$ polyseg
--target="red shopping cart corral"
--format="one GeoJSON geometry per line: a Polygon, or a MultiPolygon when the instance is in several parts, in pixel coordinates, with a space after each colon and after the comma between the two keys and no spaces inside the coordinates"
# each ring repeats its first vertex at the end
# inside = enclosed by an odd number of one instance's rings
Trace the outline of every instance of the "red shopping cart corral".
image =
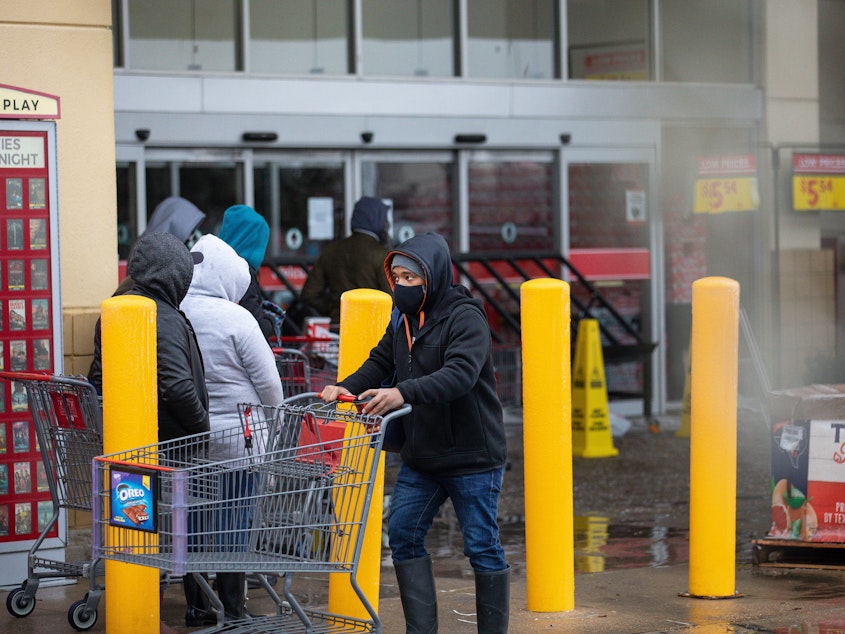
{"type": "Polygon", "coordinates": [[[101,405],[94,387],[84,379],[56,375],[27,372],[0,372],[0,379],[25,387],[29,407],[40,449],[52,502],[52,515],[30,549],[27,560],[28,576],[21,586],[10,591],[6,603],[8,611],[15,617],[27,617],[36,607],[36,594],[41,580],[52,578],[85,577],[89,578],[89,589],[83,599],[72,604],[68,612],[68,621],[74,629],[82,631],[90,629],[97,621],[97,607],[104,587],[96,581],[105,572],[101,561],[93,560],[68,562],[41,557],[38,553],[48,535],[58,523],[62,510],[92,511],[92,459],[103,452],[101,405]]]}

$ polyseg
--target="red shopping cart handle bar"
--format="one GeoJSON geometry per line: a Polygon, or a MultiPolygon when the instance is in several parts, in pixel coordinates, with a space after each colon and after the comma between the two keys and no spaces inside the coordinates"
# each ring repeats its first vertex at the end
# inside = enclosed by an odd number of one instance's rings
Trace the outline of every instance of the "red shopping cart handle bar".
{"type": "Polygon", "coordinates": [[[324,337],[301,335],[296,335],[294,336],[284,336],[280,339],[283,344],[288,343],[301,343],[324,342],[332,342],[337,343],[337,337],[324,336],[324,337]]]}
{"type": "Polygon", "coordinates": [[[0,371],[0,379],[3,379],[15,381],[21,380],[40,381],[51,381],[54,375],[49,372],[38,373],[36,372],[22,372],[0,371]]]}
{"type": "Polygon", "coordinates": [[[358,398],[356,395],[350,394],[339,394],[336,399],[338,402],[349,403],[356,405],[359,412],[362,412],[363,408],[371,399],[371,396],[363,399],[358,398]]]}

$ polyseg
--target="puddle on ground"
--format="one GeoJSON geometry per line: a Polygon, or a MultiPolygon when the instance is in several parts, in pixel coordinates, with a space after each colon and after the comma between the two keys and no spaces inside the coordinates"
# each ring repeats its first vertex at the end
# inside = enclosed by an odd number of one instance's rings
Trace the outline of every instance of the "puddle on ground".
{"type": "MultiPolygon", "coordinates": [[[[613,523],[608,518],[599,516],[574,516],[575,566],[577,572],[590,573],[613,569],[666,566],[687,563],[689,556],[688,529],[656,525],[613,523]]],[[[464,577],[470,572],[468,562],[462,553],[462,539],[456,520],[448,513],[442,513],[429,532],[428,547],[438,566],[438,574],[454,577],[464,577]]],[[[500,517],[500,536],[509,561],[525,561],[525,525],[523,516],[500,517]]],[[[389,552],[385,558],[389,563],[389,552]]]]}

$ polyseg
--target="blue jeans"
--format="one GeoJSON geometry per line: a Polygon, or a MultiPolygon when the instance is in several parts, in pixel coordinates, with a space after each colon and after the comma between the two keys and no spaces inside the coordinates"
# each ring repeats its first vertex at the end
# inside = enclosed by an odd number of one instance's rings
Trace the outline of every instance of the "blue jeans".
{"type": "Polygon", "coordinates": [[[203,502],[197,502],[197,507],[188,511],[187,522],[189,552],[215,552],[244,551],[249,541],[249,531],[252,519],[252,499],[254,484],[254,474],[242,469],[235,469],[219,475],[219,489],[209,489],[209,484],[200,482],[190,492],[203,502]]]}
{"type": "Polygon", "coordinates": [[[214,534],[218,552],[234,551],[239,552],[245,551],[249,541],[249,532],[252,522],[252,499],[254,487],[254,474],[245,469],[236,469],[221,475],[221,488],[223,497],[218,509],[214,514],[214,534]]]}
{"type": "Polygon", "coordinates": [[[490,572],[502,570],[507,567],[504,552],[500,542],[497,521],[498,500],[502,483],[504,468],[474,474],[442,477],[420,473],[403,464],[400,469],[391,499],[388,526],[389,543],[394,561],[403,561],[427,556],[425,538],[437,513],[447,498],[451,498],[464,540],[464,553],[475,571],[490,572]]]}

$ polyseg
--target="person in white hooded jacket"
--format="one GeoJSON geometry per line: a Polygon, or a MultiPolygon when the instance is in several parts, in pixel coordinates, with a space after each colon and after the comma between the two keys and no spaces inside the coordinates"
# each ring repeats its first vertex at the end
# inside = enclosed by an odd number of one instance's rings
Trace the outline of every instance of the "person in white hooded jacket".
{"type": "MultiPolygon", "coordinates": [[[[280,403],[284,398],[282,386],[273,354],[254,316],[238,303],[250,284],[251,279],[247,262],[228,244],[214,235],[208,234],[198,240],[190,251],[202,253],[202,261],[195,265],[190,287],[180,306],[193,326],[202,352],[209,398],[209,416],[212,431],[240,425],[237,407],[238,403],[259,403],[272,406],[280,403]]],[[[241,457],[243,453],[232,453],[231,449],[211,446],[211,457],[216,460],[241,457]]]]}
{"type": "MultiPolygon", "coordinates": [[[[190,287],[180,306],[192,324],[202,353],[209,400],[209,417],[213,439],[213,431],[240,426],[238,403],[278,405],[285,397],[273,354],[254,316],[238,303],[248,288],[251,279],[248,264],[232,247],[214,235],[206,234],[190,250],[203,256],[195,265],[190,287]]],[[[244,573],[217,573],[217,590],[228,619],[244,618],[244,573]]],[[[215,520],[214,534],[230,536],[228,546],[240,548],[246,526],[234,525],[248,521],[242,512],[220,512],[215,520]]],[[[248,473],[234,463],[228,485],[230,498],[243,499],[250,494],[252,483],[248,473]]],[[[213,460],[241,459],[246,455],[243,447],[236,447],[231,444],[217,444],[211,441],[208,453],[213,460]]],[[[187,620],[199,625],[214,622],[206,609],[201,607],[187,620]]]]}

